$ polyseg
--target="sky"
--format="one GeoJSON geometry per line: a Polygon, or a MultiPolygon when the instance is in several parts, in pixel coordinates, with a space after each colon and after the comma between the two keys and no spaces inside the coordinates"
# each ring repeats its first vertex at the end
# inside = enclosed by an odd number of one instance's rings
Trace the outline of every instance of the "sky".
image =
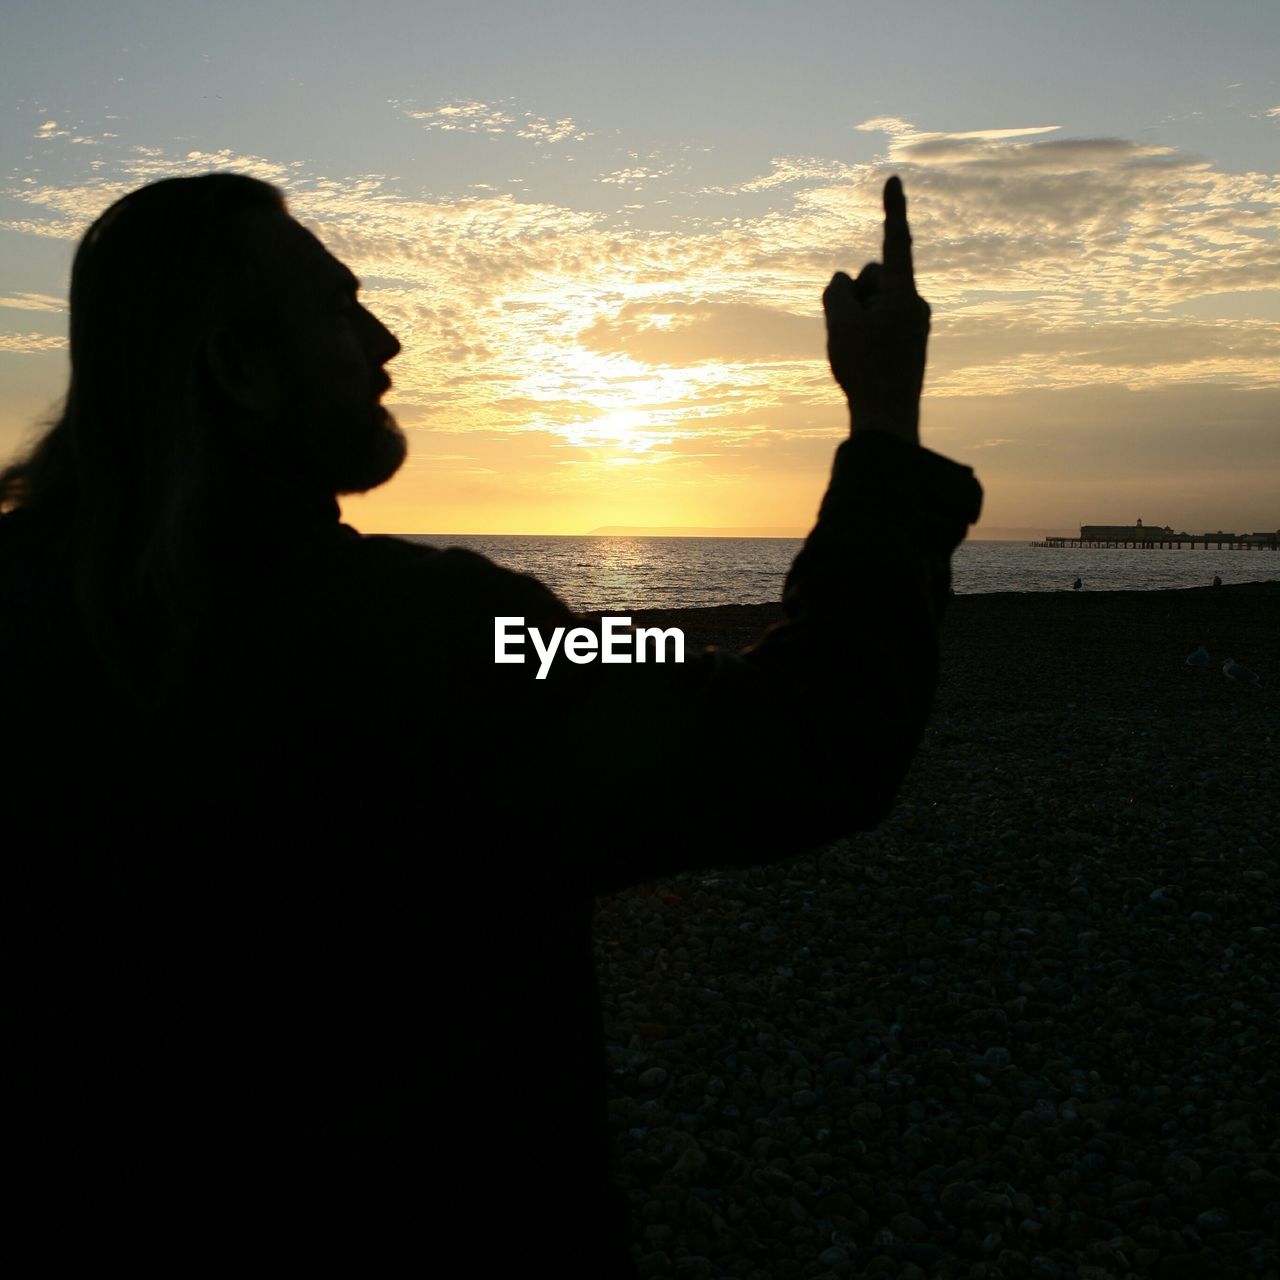
{"type": "Polygon", "coordinates": [[[1069,532],[1085,522],[1257,531],[1280,528],[1280,4],[1255,2],[883,3],[726,0],[321,3],[40,2],[0,13],[0,463],[18,455],[56,411],[68,377],[66,296],[74,244],[94,217],[126,190],[174,174],[236,169],[277,183],[296,215],[364,280],[362,299],[402,340],[388,403],[410,438],[409,462],[388,486],[342,503],[345,517],[365,532],[583,533],[601,525],[808,528],[848,420],[824,359],[820,295],[831,273],[879,257],[882,181],[898,172],[908,195],[919,290],[934,308],[921,442],[975,468],[987,493],[978,538],[1014,529],[1069,532]]]}

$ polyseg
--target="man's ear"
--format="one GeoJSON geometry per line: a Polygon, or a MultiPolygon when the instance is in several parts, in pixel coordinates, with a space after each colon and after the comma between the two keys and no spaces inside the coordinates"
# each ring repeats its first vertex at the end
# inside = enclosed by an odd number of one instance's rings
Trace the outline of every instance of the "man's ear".
{"type": "Polygon", "coordinates": [[[259,345],[249,342],[243,332],[224,326],[213,330],[205,339],[204,350],[205,363],[214,386],[225,400],[246,416],[272,420],[279,412],[281,397],[279,377],[273,363],[259,345]]]}

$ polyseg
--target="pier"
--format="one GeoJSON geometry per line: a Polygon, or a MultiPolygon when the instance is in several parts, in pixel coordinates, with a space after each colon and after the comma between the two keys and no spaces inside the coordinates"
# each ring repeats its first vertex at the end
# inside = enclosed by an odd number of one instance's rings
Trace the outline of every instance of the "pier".
{"type": "Polygon", "coordinates": [[[1198,533],[1175,532],[1169,527],[1145,526],[1140,519],[1134,526],[1084,525],[1078,537],[1048,537],[1043,541],[1030,544],[1037,547],[1085,549],[1193,549],[1197,547],[1234,550],[1280,550],[1280,530],[1273,532],[1257,532],[1246,534],[1222,531],[1198,533]]]}

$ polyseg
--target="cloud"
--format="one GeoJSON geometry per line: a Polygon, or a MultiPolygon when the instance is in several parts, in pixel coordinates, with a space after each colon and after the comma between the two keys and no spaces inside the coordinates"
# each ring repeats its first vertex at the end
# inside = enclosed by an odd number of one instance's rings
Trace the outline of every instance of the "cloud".
{"type": "Polygon", "coordinates": [[[1280,324],[1264,321],[1202,321],[1180,318],[1113,319],[1040,327],[1033,315],[999,314],[949,318],[934,328],[928,382],[932,393],[958,395],[1047,388],[1064,388],[1110,384],[1135,389],[1208,381],[1241,388],[1280,385],[1280,324]]]}
{"type": "MultiPolygon", "coordinates": [[[[1255,506],[1230,518],[1223,507],[1214,521],[1233,518],[1261,529],[1276,522],[1274,491],[1258,487],[1257,476],[1280,473],[1280,436],[1273,425],[1280,415],[1280,387],[1245,391],[1203,383],[1192,387],[1157,387],[1135,391],[1106,385],[1058,390],[1041,390],[978,398],[939,398],[928,407],[928,425],[955,435],[970,450],[973,424],[982,423],[991,429],[987,439],[1006,438],[1008,446],[983,452],[982,475],[1002,476],[1025,469],[1032,450],[1043,457],[1041,481],[1069,494],[1072,485],[1122,478],[1138,492],[1138,482],[1204,481],[1234,475],[1242,508],[1251,489],[1255,506]]],[[[1152,507],[1151,522],[1163,524],[1170,518],[1152,507]]],[[[1079,512],[1078,521],[1090,518],[1088,512],[1079,512]]],[[[1061,513],[1044,518],[1061,521],[1061,513]]],[[[1000,519],[993,523],[1027,523],[1000,519]]]]}
{"type": "Polygon", "coordinates": [[[618,351],[650,364],[684,365],[710,361],[737,363],[811,361],[823,342],[821,318],[814,314],[797,315],[762,306],[733,302],[671,302],[627,304],[614,317],[601,317],[579,336],[590,349],[603,352],[618,351]]]}
{"type": "Polygon", "coordinates": [[[894,117],[885,116],[867,120],[855,126],[861,132],[881,132],[889,135],[897,146],[919,146],[931,143],[946,142],[964,143],[983,142],[1002,142],[1015,138],[1021,138],[1054,132],[1062,127],[1055,125],[989,129],[958,132],[937,132],[919,131],[907,121],[894,117]]]}
{"type": "Polygon", "coordinates": [[[631,185],[638,189],[639,184],[669,175],[674,171],[674,166],[670,166],[660,169],[651,169],[640,166],[626,168],[598,177],[595,181],[606,184],[631,185]]]}
{"type": "Polygon", "coordinates": [[[1266,111],[1265,115],[1269,118],[1280,118],[1280,106],[1277,106],[1266,111]]]}
{"type": "Polygon", "coordinates": [[[448,103],[429,111],[403,109],[404,116],[421,122],[425,130],[477,132],[502,134],[515,122],[515,118],[506,111],[478,101],[448,103]]]}
{"type": "Polygon", "coordinates": [[[21,292],[9,295],[0,295],[0,308],[57,313],[65,311],[67,306],[66,299],[36,293],[21,292]]]}
{"type": "Polygon", "coordinates": [[[66,349],[69,340],[63,336],[45,335],[33,333],[0,332],[0,352],[28,354],[66,349]]]}
{"type": "MultiPolygon", "coordinates": [[[[475,433],[527,434],[556,443],[547,465],[580,474],[584,490],[620,457],[641,459],[659,473],[676,458],[724,458],[726,469],[747,467],[765,440],[826,441],[843,408],[825,365],[820,294],[831,272],[880,255],[883,178],[898,171],[909,195],[919,287],[935,307],[926,395],[956,403],[1093,390],[1193,392],[1211,384],[1226,396],[1280,387],[1280,178],[1227,172],[1166,147],[1119,138],[1066,138],[1051,124],[938,133],[884,117],[858,127],[884,135],[883,154],[861,165],[815,156],[779,157],[742,189],[750,199],[700,201],[694,171],[688,216],[655,230],[627,226],[599,201],[667,173],[658,157],[636,152],[627,166],[583,187],[583,199],[542,200],[478,189],[444,199],[419,196],[377,174],[330,176],[293,161],[222,151],[115,150],[105,169],[75,183],[17,182],[8,191],[11,230],[70,239],[118,195],[156,177],[221,168],[255,173],[283,187],[295,214],[366,280],[365,300],[401,339],[405,352],[391,365],[396,412],[410,428],[467,437],[467,446],[438,452],[471,456],[475,433]],[[1243,319],[1216,316],[1213,299],[1230,291],[1252,308],[1243,319]]],[[[460,102],[409,115],[427,127],[518,136],[531,118],[507,103],[460,102]]],[[[966,427],[958,442],[978,441],[986,458],[1027,458],[1038,426],[995,421],[966,427]]],[[[541,146],[567,141],[568,119],[549,121],[541,146]]]]}
{"type": "Polygon", "coordinates": [[[853,170],[847,165],[814,157],[783,157],[771,159],[771,173],[742,184],[741,190],[753,192],[762,191],[804,182],[849,180],[853,175],[853,170]]]}
{"type": "MultiPolygon", "coordinates": [[[[861,126],[888,134],[888,146],[876,179],[888,167],[902,175],[909,197],[920,275],[942,310],[960,307],[976,291],[1024,291],[1039,298],[1039,317],[1050,323],[1070,316],[1149,315],[1190,299],[1231,289],[1280,288],[1280,182],[1274,175],[1221,173],[1204,160],[1155,145],[1114,138],[1065,139],[1024,136],[1024,130],[947,134],[917,132],[900,120],[876,120],[861,126]]],[[[871,243],[881,214],[869,167],[862,182],[807,188],[796,199],[815,235],[843,224],[845,238],[860,225],[871,243]]]]}
{"type": "MultiPolygon", "coordinates": [[[[62,185],[23,182],[2,193],[37,213],[37,217],[0,219],[0,228],[55,239],[78,239],[97,216],[118,199],[141,185],[169,177],[220,170],[242,172],[279,186],[289,186],[301,179],[302,161],[280,162],[227,148],[214,151],[191,150],[180,155],[159,148],[136,145],[113,154],[108,176],[62,185]]],[[[349,191],[368,188],[368,179],[355,178],[340,183],[319,179],[313,185],[349,191]]],[[[97,174],[107,166],[96,160],[89,167],[97,174]]]]}
{"type": "Polygon", "coordinates": [[[481,133],[493,136],[508,134],[531,141],[540,146],[569,141],[583,141],[591,135],[568,116],[551,120],[527,111],[517,113],[510,103],[495,104],[464,100],[446,103],[430,110],[414,109],[398,102],[391,102],[408,118],[420,122],[424,129],[447,132],[481,133]]]}
{"type": "MultiPolygon", "coordinates": [[[[56,139],[66,139],[69,144],[85,146],[95,146],[100,145],[102,139],[86,135],[74,133],[69,129],[60,127],[58,121],[49,120],[42,123],[39,128],[33,136],[40,141],[48,141],[56,139]]],[[[108,133],[102,136],[106,138],[115,138],[115,134],[108,133]]]]}
{"type": "Polygon", "coordinates": [[[551,121],[527,112],[523,113],[524,125],[516,130],[516,136],[531,140],[540,145],[548,145],[566,141],[584,141],[592,135],[588,132],[582,129],[570,118],[566,117],[551,121]]]}

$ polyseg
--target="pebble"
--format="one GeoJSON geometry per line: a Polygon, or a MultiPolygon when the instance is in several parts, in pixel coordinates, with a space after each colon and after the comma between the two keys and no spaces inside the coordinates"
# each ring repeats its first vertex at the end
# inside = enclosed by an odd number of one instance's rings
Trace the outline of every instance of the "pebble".
{"type": "MultiPolygon", "coordinates": [[[[599,901],[597,963],[606,1032],[616,1177],[634,1201],[635,1257],[645,1279],[683,1274],[768,1280],[781,1276],[940,1275],[1038,1278],[1202,1275],[1209,1249],[1223,1258],[1216,1275],[1280,1273],[1280,1188],[1266,1107],[1276,1088],[1271,1031],[1280,1008],[1280,866],[1280,787],[1245,775],[1267,758],[1262,747],[1238,769],[1239,742],[1274,743],[1274,707],[1175,678],[1202,625],[1228,625],[1259,666],[1280,670],[1280,587],[1258,605],[1226,594],[1221,618],[1199,620],[1195,592],[1117,594],[1090,607],[1109,610],[1103,661],[1083,665],[1043,600],[1034,631],[1018,621],[1021,597],[957,597],[948,608],[945,665],[931,726],[893,812],[878,829],[775,866],[676,876],[666,884],[675,904],[640,886],[599,901]],[[1135,669],[1153,673],[1139,683],[1116,676],[1135,669]],[[1162,652],[1176,657],[1163,684],[1162,652]]],[[[705,641],[739,645],[751,637],[706,634],[705,641]]]]}

